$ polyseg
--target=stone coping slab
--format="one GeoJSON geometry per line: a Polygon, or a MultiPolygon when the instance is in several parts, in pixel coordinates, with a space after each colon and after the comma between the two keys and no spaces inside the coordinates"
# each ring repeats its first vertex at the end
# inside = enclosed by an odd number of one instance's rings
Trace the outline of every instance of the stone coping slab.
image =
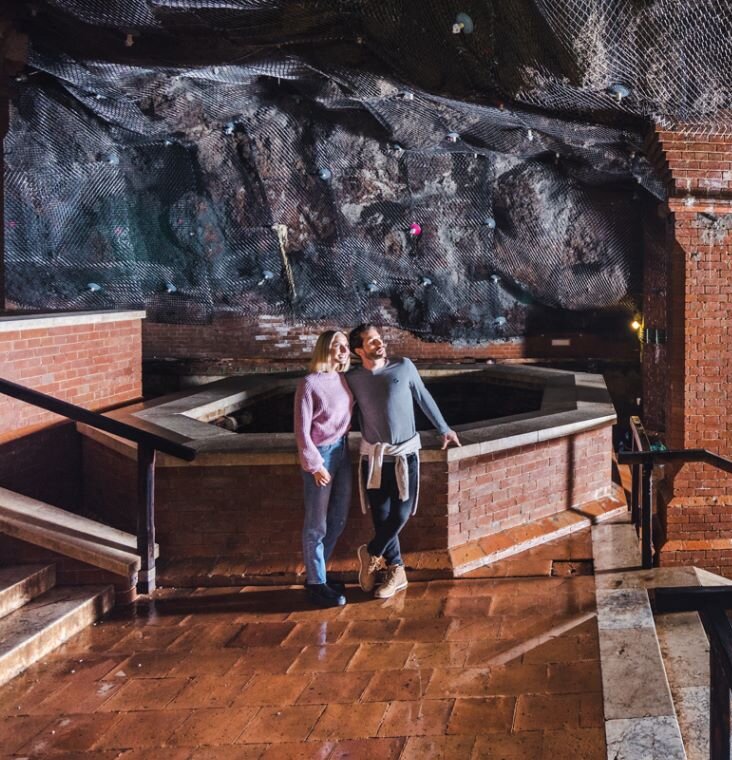
{"type": "Polygon", "coordinates": [[[638,536],[626,513],[621,520],[592,527],[593,552],[607,750],[608,759],[645,757],[650,760],[687,757],[648,594],[648,587],[698,585],[700,581],[694,568],[662,568],[642,569],[638,536]]]}
{"type": "Polygon", "coordinates": [[[0,333],[42,329],[124,321],[142,320],[146,318],[146,312],[142,310],[128,310],[122,311],[110,310],[102,311],[44,313],[36,314],[0,314],[0,333]]]}
{"type": "MultiPolygon", "coordinates": [[[[617,418],[602,375],[524,366],[500,365],[459,367],[453,366],[419,368],[424,378],[482,374],[489,383],[530,388],[543,391],[539,410],[510,416],[455,426],[463,445],[442,452],[440,435],[432,431],[421,433],[423,445],[422,461],[458,462],[463,459],[526,446],[613,424],[617,418]]],[[[191,464],[161,454],[158,461],[161,466],[184,466],[297,464],[297,453],[294,433],[238,434],[208,423],[213,420],[238,409],[247,401],[265,397],[276,389],[294,390],[300,375],[289,373],[274,375],[235,376],[109,413],[113,417],[197,449],[200,455],[191,464]]],[[[120,439],[110,444],[111,436],[79,423],[79,431],[130,457],[136,456],[134,446],[120,439]]],[[[355,433],[350,436],[351,454],[356,458],[361,436],[355,433]]]]}

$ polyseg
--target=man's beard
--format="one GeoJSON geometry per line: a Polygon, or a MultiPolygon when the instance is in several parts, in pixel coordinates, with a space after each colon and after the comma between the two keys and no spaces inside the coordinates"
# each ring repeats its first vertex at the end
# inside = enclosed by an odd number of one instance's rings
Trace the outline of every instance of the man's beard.
{"type": "Polygon", "coordinates": [[[377,361],[388,358],[385,347],[382,354],[378,353],[378,350],[375,350],[366,354],[367,358],[371,361],[377,361]]]}

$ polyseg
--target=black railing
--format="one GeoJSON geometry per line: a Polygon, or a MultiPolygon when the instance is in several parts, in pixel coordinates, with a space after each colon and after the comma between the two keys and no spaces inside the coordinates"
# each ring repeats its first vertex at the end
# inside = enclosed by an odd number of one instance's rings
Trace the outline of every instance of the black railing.
{"type": "Polygon", "coordinates": [[[131,441],[137,444],[137,545],[141,560],[141,569],[138,575],[137,589],[141,593],[149,593],[155,589],[155,523],[154,492],[155,460],[157,451],[191,462],[197,454],[195,449],[163,437],[153,432],[102,415],[7,380],[0,378],[0,393],[131,441]]]}
{"type": "Polygon", "coordinates": [[[632,521],[640,533],[642,549],[642,566],[650,569],[653,565],[653,471],[655,466],[673,462],[686,463],[695,462],[706,463],[726,472],[732,473],[732,461],[704,449],[662,450],[653,450],[640,419],[636,417],[631,417],[632,448],[631,452],[619,452],[618,463],[630,465],[632,472],[631,502],[630,507],[632,521]]]}
{"type": "Polygon", "coordinates": [[[732,626],[725,610],[732,609],[732,586],[716,586],[712,587],[695,587],[659,588],[648,590],[654,612],[698,612],[710,643],[710,681],[709,756],[711,760],[730,760],[730,690],[732,686],[732,626]]]}

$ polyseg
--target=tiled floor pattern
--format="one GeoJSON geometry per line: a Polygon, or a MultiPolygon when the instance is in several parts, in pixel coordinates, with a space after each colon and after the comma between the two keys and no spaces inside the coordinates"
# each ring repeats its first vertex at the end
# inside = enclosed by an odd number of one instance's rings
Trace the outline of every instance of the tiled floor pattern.
{"type": "Polygon", "coordinates": [[[386,601],[377,601],[350,587],[346,608],[324,611],[309,608],[301,588],[286,587],[166,590],[155,600],[84,631],[42,662],[0,689],[0,753],[1,757],[168,759],[374,758],[380,760],[421,758],[583,758],[605,758],[601,687],[593,576],[572,574],[590,554],[588,530],[460,579],[412,583],[406,592],[386,601]],[[562,567],[562,577],[551,577],[552,567],[562,567]]]}

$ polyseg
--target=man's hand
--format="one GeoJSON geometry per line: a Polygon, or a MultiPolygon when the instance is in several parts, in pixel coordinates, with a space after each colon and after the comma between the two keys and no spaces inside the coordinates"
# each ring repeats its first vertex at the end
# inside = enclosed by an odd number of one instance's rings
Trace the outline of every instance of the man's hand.
{"type": "Polygon", "coordinates": [[[320,469],[313,474],[314,479],[317,486],[320,487],[325,486],[330,483],[331,477],[329,473],[325,467],[321,467],[320,469]]]}
{"type": "Polygon", "coordinates": [[[457,435],[455,431],[451,430],[442,436],[443,442],[441,449],[443,450],[447,449],[450,444],[454,444],[459,447],[462,445],[459,440],[457,435]]]}

